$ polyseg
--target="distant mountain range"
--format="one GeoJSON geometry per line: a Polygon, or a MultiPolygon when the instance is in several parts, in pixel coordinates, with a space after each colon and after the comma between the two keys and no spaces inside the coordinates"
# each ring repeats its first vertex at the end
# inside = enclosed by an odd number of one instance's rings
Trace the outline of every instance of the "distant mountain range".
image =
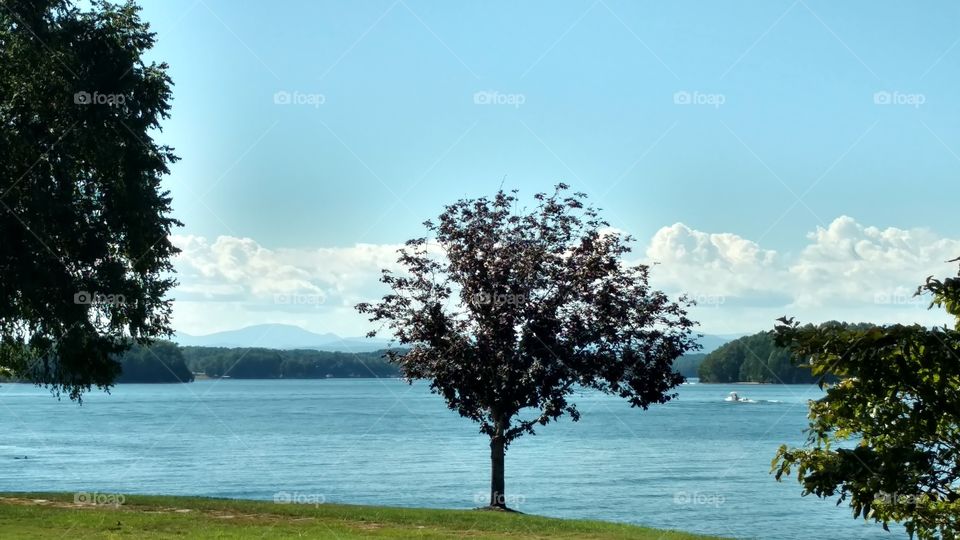
{"type": "Polygon", "coordinates": [[[731,341],[748,334],[713,335],[705,334],[697,341],[703,347],[702,350],[695,352],[702,353],[709,353],[715,350],[721,346],[731,341]]]}
{"type": "MultiPolygon", "coordinates": [[[[315,333],[294,325],[280,324],[263,324],[205,335],[193,335],[181,332],[175,334],[173,341],[183,346],[223,347],[236,348],[307,349],[327,351],[356,352],[370,352],[386,348],[389,344],[388,340],[376,338],[356,337],[341,337],[332,333],[315,333]]],[[[704,348],[698,352],[708,353],[741,335],[720,336],[716,335],[705,335],[698,341],[704,348]]]]}
{"type": "Polygon", "coordinates": [[[280,324],[263,324],[205,335],[191,335],[180,331],[175,334],[173,341],[183,346],[226,347],[235,348],[306,349],[348,352],[370,352],[386,348],[389,344],[389,340],[363,337],[348,337],[344,338],[332,333],[315,333],[294,325],[280,324]]]}

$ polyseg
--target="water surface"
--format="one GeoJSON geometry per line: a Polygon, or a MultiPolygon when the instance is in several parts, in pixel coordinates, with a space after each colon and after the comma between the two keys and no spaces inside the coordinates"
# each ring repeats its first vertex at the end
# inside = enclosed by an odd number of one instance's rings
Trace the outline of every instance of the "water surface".
{"type": "MultiPolygon", "coordinates": [[[[6,421],[0,440],[0,490],[165,494],[455,508],[471,508],[484,501],[488,491],[489,446],[474,424],[451,411],[423,384],[381,379],[336,379],[328,380],[212,380],[183,385],[121,385],[108,394],[88,393],[81,408],[67,401],[58,402],[42,389],[16,384],[0,385],[0,410],[6,421]]],[[[563,419],[513,443],[506,457],[508,502],[523,512],[561,517],[612,520],[740,538],[797,539],[820,537],[824,530],[834,539],[906,538],[854,519],[846,506],[801,495],[795,480],[777,484],[769,473],[770,462],[780,443],[799,444],[804,440],[807,400],[822,395],[815,386],[684,384],[676,401],[641,412],[615,397],[589,393],[578,398],[583,417],[577,424],[563,419]],[[732,403],[722,400],[733,389],[756,403],[732,403]]]]}

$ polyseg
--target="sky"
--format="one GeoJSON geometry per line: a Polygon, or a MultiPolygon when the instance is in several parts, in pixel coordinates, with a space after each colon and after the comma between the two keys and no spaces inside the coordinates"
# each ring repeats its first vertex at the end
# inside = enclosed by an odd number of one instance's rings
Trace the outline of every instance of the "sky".
{"type": "Polygon", "coordinates": [[[631,263],[654,264],[652,283],[672,294],[686,293],[700,302],[692,312],[706,334],[736,334],[771,329],[775,318],[787,314],[809,323],[830,320],[939,323],[946,319],[911,294],[928,275],[955,275],[959,256],[960,144],[960,5],[949,2],[816,1],[644,2],[605,0],[574,2],[306,1],[142,0],[142,16],[158,35],[150,59],[167,62],[174,84],[172,116],[156,139],[175,147],[181,158],[166,181],[183,227],[174,231],[180,284],[174,292],[174,328],[194,335],[265,323],[286,323],[349,337],[370,329],[352,305],[381,296],[380,268],[395,268],[397,246],[424,233],[422,223],[459,198],[491,195],[502,185],[528,197],[561,181],[587,194],[614,228],[636,237],[631,263]]]}

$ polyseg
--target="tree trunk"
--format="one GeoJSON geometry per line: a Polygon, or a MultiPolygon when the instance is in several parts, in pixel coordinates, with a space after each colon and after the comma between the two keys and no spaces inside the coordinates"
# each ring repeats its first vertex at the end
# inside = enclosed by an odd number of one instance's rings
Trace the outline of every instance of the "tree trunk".
{"type": "Polygon", "coordinates": [[[505,455],[505,445],[504,428],[502,424],[498,423],[493,437],[491,437],[491,470],[492,474],[491,479],[490,507],[506,508],[504,471],[505,455]]]}

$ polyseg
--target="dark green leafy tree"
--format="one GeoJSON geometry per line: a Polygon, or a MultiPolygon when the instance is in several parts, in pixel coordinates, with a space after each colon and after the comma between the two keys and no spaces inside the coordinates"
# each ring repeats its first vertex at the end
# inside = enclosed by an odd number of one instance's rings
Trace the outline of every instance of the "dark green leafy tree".
{"type": "Polygon", "coordinates": [[[560,184],[554,193],[535,195],[538,205],[531,211],[519,209],[515,193],[498,192],[492,199],[461,200],[445,208],[437,223],[424,223],[436,240],[412,239],[399,252],[405,275],[383,271],[382,281],[393,290],[377,304],[358,304],[358,310],[386,327],[408,351],[388,353],[408,379],[430,379],[432,391],[442,395],[451,409],[480,424],[480,431],[490,437],[492,469],[490,507],[505,508],[504,451],[512,440],[568,413],[575,422],[580,416],[571,396],[578,387],[586,387],[621,396],[640,408],[668,401],[683,377],[673,371],[672,362],[696,346],[683,301],[677,303],[648,285],[649,267],[624,264],[630,239],[610,232],[594,208],[585,205],[583,193],[567,194],[567,186],[560,184]]]}
{"type": "Polygon", "coordinates": [[[954,327],[927,328],[919,325],[852,328],[837,324],[802,327],[786,317],[776,329],[778,343],[791,349],[796,357],[809,364],[815,377],[835,376],[840,382],[827,385],[826,397],[810,404],[809,442],[805,448],[781,447],[772,463],[777,480],[795,471],[805,493],[825,497],[838,496],[838,503],[848,500],[855,516],[883,523],[902,522],[910,534],[921,539],[956,540],[960,535],[960,278],[930,279],[917,292],[932,295],[931,308],[942,308],[957,321],[954,327]]]}
{"type": "Polygon", "coordinates": [[[702,353],[691,353],[683,356],[674,362],[674,369],[686,378],[699,377],[698,370],[699,367],[705,359],[706,354],[702,353]]]}
{"type": "Polygon", "coordinates": [[[194,377],[186,364],[180,348],[174,343],[163,340],[158,340],[147,346],[136,344],[119,356],[122,372],[115,382],[120,383],[165,383],[188,382],[194,381],[194,377]]]}
{"type": "Polygon", "coordinates": [[[171,148],[156,144],[150,134],[168,114],[171,92],[165,64],[145,63],[143,56],[155,41],[133,2],[119,5],[94,0],[85,11],[64,0],[4,0],[0,5],[0,273],[0,367],[9,375],[30,380],[76,399],[93,386],[108,387],[120,371],[114,358],[134,340],[142,342],[169,333],[170,302],[164,296],[174,284],[169,259],[177,251],[168,238],[170,229],[180,223],[169,217],[171,200],[160,184],[175,158],[171,148]]]}
{"type": "Polygon", "coordinates": [[[776,345],[774,333],[769,330],[752,335],[741,337],[723,345],[707,355],[699,365],[698,374],[701,382],[718,383],[749,382],[784,384],[810,384],[816,381],[810,370],[793,362],[789,349],[776,345]]]}

